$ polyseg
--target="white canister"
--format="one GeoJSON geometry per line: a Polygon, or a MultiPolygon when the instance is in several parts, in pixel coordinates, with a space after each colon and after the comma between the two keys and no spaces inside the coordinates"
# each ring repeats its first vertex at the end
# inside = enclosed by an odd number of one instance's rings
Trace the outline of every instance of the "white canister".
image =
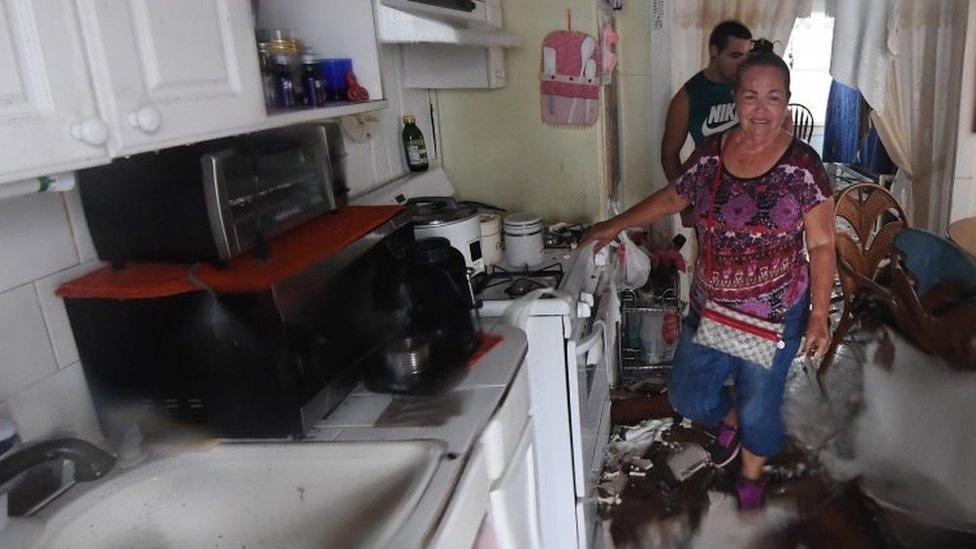
{"type": "Polygon", "coordinates": [[[513,213],[504,218],[505,255],[507,263],[513,268],[525,268],[537,266],[543,262],[542,252],[544,247],[543,234],[545,228],[540,217],[530,213],[513,213]]]}
{"type": "Polygon", "coordinates": [[[478,213],[472,208],[458,208],[441,211],[435,214],[423,216],[419,215],[414,217],[414,236],[418,239],[430,237],[440,237],[447,238],[453,247],[460,251],[465,260],[466,266],[476,273],[484,272],[485,267],[482,250],[480,221],[478,213]]]}
{"type": "Polygon", "coordinates": [[[480,217],[481,239],[482,252],[485,265],[493,265],[501,261],[504,251],[502,243],[502,228],[501,216],[496,213],[483,213],[480,217]]]}

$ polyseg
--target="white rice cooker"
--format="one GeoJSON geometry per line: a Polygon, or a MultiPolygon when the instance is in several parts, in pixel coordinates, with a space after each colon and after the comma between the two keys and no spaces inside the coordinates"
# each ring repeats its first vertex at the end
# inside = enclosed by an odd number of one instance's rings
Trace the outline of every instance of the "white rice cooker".
{"type": "Polygon", "coordinates": [[[414,224],[414,235],[416,239],[431,237],[442,237],[448,239],[452,247],[460,251],[464,258],[467,267],[475,274],[485,271],[481,240],[481,222],[478,210],[474,207],[458,206],[453,197],[420,197],[411,199],[407,203],[408,211],[414,224]]]}

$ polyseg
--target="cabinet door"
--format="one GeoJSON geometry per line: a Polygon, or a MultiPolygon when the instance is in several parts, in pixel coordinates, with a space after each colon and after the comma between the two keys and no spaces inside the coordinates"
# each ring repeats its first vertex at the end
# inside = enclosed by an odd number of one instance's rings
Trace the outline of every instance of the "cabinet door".
{"type": "Polygon", "coordinates": [[[0,149],[0,183],[92,165],[107,161],[108,156],[105,144],[108,137],[107,126],[98,117],[91,84],[82,52],[82,43],[71,1],[0,0],[0,149]]]}
{"type": "Polygon", "coordinates": [[[81,16],[100,104],[112,127],[111,149],[114,154],[141,152],[230,134],[264,120],[266,116],[258,66],[251,10],[249,0],[77,0],[81,16]]]}
{"type": "Polygon", "coordinates": [[[516,450],[503,475],[496,482],[489,495],[492,525],[499,547],[505,549],[537,549],[542,546],[539,531],[539,521],[537,483],[537,468],[533,422],[530,418],[523,432],[516,450]]]}
{"type": "Polygon", "coordinates": [[[489,486],[485,456],[477,444],[455,489],[439,526],[429,546],[433,549],[451,549],[472,547],[487,510],[489,486]]]}

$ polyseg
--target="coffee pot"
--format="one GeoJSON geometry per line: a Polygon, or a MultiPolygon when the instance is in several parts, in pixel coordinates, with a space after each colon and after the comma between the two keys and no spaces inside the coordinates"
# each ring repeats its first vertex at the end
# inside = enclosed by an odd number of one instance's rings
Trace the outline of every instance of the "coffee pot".
{"type": "Polygon", "coordinates": [[[431,394],[443,389],[459,374],[466,361],[481,343],[473,315],[474,303],[464,258],[445,237],[417,239],[390,280],[391,311],[390,334],[369,359],[364,376],[365,383],[372,391],[408,394],[431,394]]]}

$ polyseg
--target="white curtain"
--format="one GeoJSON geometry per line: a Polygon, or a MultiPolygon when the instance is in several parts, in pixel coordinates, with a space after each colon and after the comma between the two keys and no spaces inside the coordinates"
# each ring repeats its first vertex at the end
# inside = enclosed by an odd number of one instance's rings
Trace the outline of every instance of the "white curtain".
{"type": "Polygon", "coordinates": [[[774,43],[775,51],[782,55],[786,47],[796,19],[809,16],[812,8],[812,0],[679,0],[673,2],[672,29],[672,56],[671,75],[673,91],[677,91],[688,79],[707,65],[709,61],[708,39],[712,29],[720,22],[731,19],[737,20],[748,26],[755,38],[763,37],[774,43]]]}
{"type": "Polygon", "coordinates": [[[904,201],[913,225],[943,235],[948,222],[951,189],[953,184],[962,76],[973,69],[963,65],[968,16],[968,2],[957,0],[870,0],[851,2],[844,0],[828,4],[828,13],[835,17],[831,75],[845,84],[859,89],[873,110],[872,117],[882,142],[899,170],[898,182],[907,186],[908,191],[904,201]]]}
{"type": "Polygon", "coordinates": [[[828,16],[834,17],[834,31],[832,43],[833,53],[830,63],[830,74],[836,80],[850,87],[857,88],[871,107],[882,103],[886,91],[885,87],[891,61],[897,50],[898,17],[900,9],[900,0],[827,0],[826,11],[828,16]]]}

